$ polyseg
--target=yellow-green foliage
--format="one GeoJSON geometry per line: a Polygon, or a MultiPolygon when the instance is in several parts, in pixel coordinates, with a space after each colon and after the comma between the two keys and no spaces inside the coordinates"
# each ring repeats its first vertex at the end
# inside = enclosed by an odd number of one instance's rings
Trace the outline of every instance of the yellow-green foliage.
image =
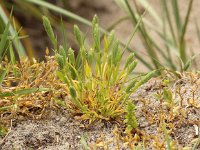
{"type": "MultiPolygon", "coordinates": [[[[59,70],[57,71],[57,75],[61,81],[63,81],[66,85],[66,92],[70,95],[67,104],[71,111],[75,113],[80,114],[82,119],[91,121],[90,123],[99,119],[110,120],[120,116],[125,113],[124,107],[131,93],[135,91],[138,87],[150,79],[156,72],[154,71],[150,73],[138,82],[136,79],[130,80],[130,84],[127,85],[128,78],[135,68],[137,64],[133,53],[129,56],[123,67],[121,65],[121,61],[124,51],[122,51],[118,41],[114,38],[114,34],[112,31],[108,36],[104,35],[103,45],[103,49],[101,46],[100,34],[100,30],[98,26],[98,21],[97,17],[94,17],[93,22],[93,29],[92,33],[93,37],[93,44],[91,48],[86,48],[84,41],[85,38],[82,33],[76,25],[74,27],[74,34],[78,44],[80,48],[77,56],[75,56],[74,51],[70,48],[66,50],[61,45],[58,50],[55,50],[56,54],[55,55],[57,62],[59,65],[59,70]]],[[[45,25],[46,31],[52,31],[49,23],[44,23],[45,25]]],[[[46,18],[42,21],[48,21],[46,18]]]]}
{"type": "Polygon", "coordinates": [[[127,105],[126,110],[127,114],[126,114],[124,122],[127,124],[126,132],[129,132],[134,129],[138,126],[136,117],[135,116],[135,111],[134,113],[135,109],[136,109],[134,104],[130,101],[129,101],[127,105]]]}

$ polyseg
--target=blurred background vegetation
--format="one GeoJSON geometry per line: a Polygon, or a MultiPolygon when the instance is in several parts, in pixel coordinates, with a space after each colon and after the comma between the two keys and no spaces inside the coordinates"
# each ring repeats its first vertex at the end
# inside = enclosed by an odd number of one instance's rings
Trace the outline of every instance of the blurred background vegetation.
{"type": "MultiPolygon", "coordinates": [[[[72,28],[75,23],[79,25],[86,34],[87,34],[90,29],[91,23],[90,21],[96,13],[99,16],[101,25],[102,32],[106,33],[114,28],[121,44],[123,47],[127,42],[136,24],[140,15],[146,11],[145,15],[136,35],[127,48],[127,56],[130,52],[134,51],[137,57],[141,62],[138,68],[138,72],[143,72],[148,70],[157,69],[163,66],[172,70],[177,70],[181,71],[191,69],[189,65],[193,65],[193,69],[198,69],[199,48],[200,34],[198,26],[198,20],[196,20],[198,12],[198,6],[200,6],[200,2],[192,0],[185,0],[181,1],[175,0],[104,0],[99,1],[97,0],[76,0],[72,1],[66,0],[62,0],[58,1],[54,0],[0,0],[0,34],[2,34],[11,13],[12,12],[10,32],[10,36],[13,37],[13,44],[16,54],[27,56],[31,58],[35,57],[41,60],[44,58],[46,47],[52,47],[43,27],[42,22],[42,16],[44,15],[49,18],[55,30],[59,43],[65,42],[74,49],[78,49],[73,39],[72,28]],[[61,18],[67,32],[67,39],[62,39],[61,22],[61,18]]],[[[90,44],[90,39],[85,40],[90,44]]]]}

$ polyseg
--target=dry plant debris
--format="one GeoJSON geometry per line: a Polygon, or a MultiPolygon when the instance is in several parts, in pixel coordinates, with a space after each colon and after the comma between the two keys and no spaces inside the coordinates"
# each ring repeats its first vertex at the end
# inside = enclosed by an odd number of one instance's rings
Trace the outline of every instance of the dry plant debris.
{"type": "MultiPolygon", "coordinates": [[[[47,62],[42,62],[40,63],[36,62],[32,63],[28,60],[21,61],[20,64],[17,64],[11,67],[1,86],[0,93],[0,108],[1,122],[2,122],[8,119],[9,120],[15,116],[27,116],[30,118],[37,119],[43,117],[41,116],[46,116],[46,112],[48,115],[48,110],[52,108],[54,103],[52,97],[56,95],[59,91],[62,84],[60,84],[56,77],[55,73],[57,69],[57,64],[55,60],[51,57],[47,56],[47,62]]],[[[8,65],[8,62],[2,63],[2,67],[8,65]]]]}

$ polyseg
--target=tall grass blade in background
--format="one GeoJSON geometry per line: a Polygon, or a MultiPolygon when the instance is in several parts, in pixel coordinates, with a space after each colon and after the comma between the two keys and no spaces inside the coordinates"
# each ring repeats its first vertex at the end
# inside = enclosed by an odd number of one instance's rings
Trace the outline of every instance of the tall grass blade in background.
{"type": "MultiPolygon", "coordinates": [[[[27,57],[26,52],[22,44],[19,39],[18,34],[14,27],[11,25],[10,24],[9,31],[9,32],[11,36],[13,39],[13,43],[20,58],[26,57],[26,55],[27,57]]],[[[0,18],[4,23],[5,24],[0,26],[2,26],[7,25],[9,21],[9,19],[6,15],[2,7],[1,8],[1,3],[0,6],[0,18]]]]}
{"type": "MultiPolygon", "coordinates": [[[[151,58],[153,65],[154,63],[154,65],[157,70],[160,66],[160,64],[158,64],[155,60],[155,59],[158,60],[158,57],[153,47],[153,44],[149,38],[149,36],[144,25],[143,24],[139,27],[138,31],[139,30],[142,40],[143,44],[144,43],[146,44],[144,45],[146,49],[148,54],[150,55],[150,60],[151,58]]],[[[134,24],[136,24],[138,21],[138,19],[131,7],[128,1],[129,0],[125,0],[125,3],[127,7],[127,9],[129,12],[131,16],[131,18],[134,24]]]]}
{"type": "Polygon", "coordinates": [[[86,20],[86,19],[79,16],[69,11],[54,5],[48,2],[40,0],[23,0],[34,4],[36,4],[40,6],[44,6],[42,7],[47,8],[54,11],[59,13],[63,15],[78,21],[83,23],[84,24],[91,26],[92,25],[90,21],[86,20]]]}
{"type": "Polygon", "coordinates": [[[197,19],[195,19],[195,23],[196,31],[199,43],[200,45],[200,31],[197,21],[197,19]]]}
{"type": "Polygon", "coordinates": [[[2,54],[5,52],[6,48],[7,39],[9,35],[9,30],[10,24],[9,21],[6,25],[5,29],[2,35],[0,42],[0,62],[1,62],[3,58],[2,54]]]}
{"type": "MultiPolygon", "coordinates": [[[[140,26],[139,31],[140,38],[150,59],[151,59],[151,64],[153,64],[155,68],[159,68],[160,64],[173,70],[182,70],[176,65],[177,57],[179,57],[185,66],[186,61],[187,63],[189,58],[187,56],[188,52],[187,48],[187,43],[185,40],[185,35],[188,27],[189,19],[192,9],[193,0],[189,0],[185,18],[184,19],[180,17],[179,1],[175,0],[168,1],[166,0],[160,0],[161,11],[162,16],[159,16],[160,12],[156,11],[153,7],[148,1],[142,0],[134,0],[134,7],[129,3],[132,1],[126,0],[115,0],[116,3],[130,16],[130,20],[132,20],[134,26],[137,21],[140,14],[137,3],[138,4],[145,8],[154,21],[149,21],[148,18],[144,18],[142,26],[140,26]],[[153,31],[159,36],[159,40],[155,39],[150,33],[149,31],[153,31]]],[[[140,53],[136,48],[136,53],[138,54],[140,53]]],[[[139,55],[142,56],[142,54],[139,55]]]]}
{"type": "Polygon", "coordinates": [[[186,63],[187,59],[186,54],[186,47],[185,47],[186,45],[184,37],[185,39],[185,35],[187,28],[189,20],[190,12],[191,14],[192,8],[193,0],[190,0],[186,16],[184,22],[183,27],[180,29],[182,29],[181,33],[180,42],[180,49],[179,47],[180,55],[181,60],[182,58],[183,63],[186,63]]]}
{"type": "Polygon", "coordinates": [[[179,7],[178,2],[177,0],[171,0],[172,2],[173,12],[176,23],[176,28],[178,29],[179,35],[178,36],[182,35],[181,34],[182,22],[181,21],[180,14],[179,10],[180,11],[179,7]]]}

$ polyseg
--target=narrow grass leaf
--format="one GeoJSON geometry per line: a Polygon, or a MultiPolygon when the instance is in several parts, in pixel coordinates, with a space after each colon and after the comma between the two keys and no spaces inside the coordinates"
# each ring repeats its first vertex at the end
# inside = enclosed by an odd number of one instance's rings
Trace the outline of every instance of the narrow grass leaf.
{"type": "Polygon", "coordinates": [[[197,55],[195,55],[193,56],[187,60],[188,61],[184,64],[183,71],[187,71],[191,66],[193,61],[197,55]]]}
{"type": "Polygon", "coordinates": [[[136,54],[133,53],[129,54],[129,55],[125,63],[124,68],[125,70],[133,60],[133,59],[135,55],[136,54]]]}
{"type": "Polygon", "coordinates": [[[127,86],[126,89],[126,93],[129,93],[130,91],[135,85],[137,81],[137,79],[133,79],[127,86]]]}
{"type": "Polygon", "coordinates": [[[196,31],[199,43],[200,45],[200,31],[199,26],[197,22],[197,19],[195,19],[195,23],[196,31]]]}
{"type": "Polygon", "coordinates": [[[5,77],[9,70],[9,66],[7,66],[5,70],[4,70],[0,76],[0,83],[1,85],[5,77]]]}
{"type": "Polygon", "coordinates": [[[9,34],[9,28],[10,24],[9,21],[6,25],[5,29],[1,38],[0,45],[0,60],[2,60],[2,55],[5,50],[6,42],[7,42],[7,38],[9,34]]]}
{"type": "Polygon", "coordinates": [[[162,126],[164,133],[164,137],[167,145],[166,148],[168,150],[172,150],[172,148],[170,144],[170,138],[167,132],[167,130],[165,122],[163,122],[162,126]]]}
{"type": "Polygon", "coordinates": [[[12,44],[10,42],[9,46],[9,50],[11,63],[14,64],[12,65],[16,64],[16,61],[14,52],[12,44]]]}
{"type": "Polygon", "coordinates": [[[157,12],[155,12],[155,9],[150,5],[148,1],[144,0],[137,0],[149,13],[161,27],[162,25],[163,24],[161,19],[157,12]]]}
{"type": "Polygon", "coordinates": [[[0,111],[4,111],[14,108],[14,105],[8,105],[10,106],[5,106],[0,108],[0,111]]]}
{"type": "Polygon", "coordinates": [[[59,71],[57,71],[56,74],[59,79],[64,83],[66,83],[69,87],[69,82],[67,78],[65,76],[63,72],[59,71]]]}
{"type": "Polygon", "coordinates": [[[179,12],[180,12],[179,5],[178,6],[178,1],[176,0],[171,0],[172,5],[173,9],[173,13],[175,18],[176,24],[177,29],[179,33],[179,35],[180,37],[182,25],[179,12]]]}
{"type": "MultiPolygon", "coordinates": [[[[14,39],[13,38],[13,43],[20,58],[26,57],[27,56],[26,54],[25,47],[24,49],[23,45],[19,39],[18,34],[18,33],[15,28],[11,25],[10,24],[9,31],[11,35],[14,39]]],[[[9,18],[8,18],[3,9],[0,4],[0,11],[1,17],[5,25],[6,24],[9,22],[9,18]]]]}
{"type": "MultiPolygon", "coordinates": [[[[151,60],[155,67],[156,68],[158,69],[160,67],[159,63],[156,63],[158,62],[154,60],[158,60],[158,57],[153,46],[151,42],[150,37],[147,31],[146,30],[145,26],[141,23],[140,27],[138,24],[138,29],[140,32],[140,36],[142,37],[142,41],[145,47],[147,52],[150,56],[151,60]]],[[[138,23],[138,20],[135,14],[135,13],[131,7],[128,1],[129,0],[124,0],[127,7],[131,16],[133,23],[136,24],[138,23]]]]}
{"type": "Polygon", "coordinates": [[[157,74],[158,74],[158,70],[154,70],[150,72],[146,75],[139,81],[135,84],[135,85],[131,90],[132,93],[136,91],[141,85],[145,83],[149,80],[154,76],[157,74]]]}
{"type": "Polygon", "coordinates": [[[132,73],[132,72],[135,68],[136,67],[138,62],[136,61],[138,60],[134,60],[128,67],[128,71],[127,72],[128,74],[132,73]]]}
{"type": "Polygon", "coordinates": [[[66,55],[68,53],[67,50],[68,50],[67,47],[67,35],[64,24],[62,18],[61,19],[61,29],[63,40],[63,45],[65,52],[66,50],[66,55]]]}
{"type": "Polygon", "coordinates": [[[72,100],[77,107],[81,109],[83,108],[82,104],[80,102],[77,98],[77,93],[74,87],[70,86],[69,88],[70,94],[72,98],[72,100]]]}
{"type": "Polygon", "coordinates": [[[176,45],[177,45],[177,42],[175,33],[172,23],[171,14],[170,16],[169,8],[167,2],[167,0],[161,0],[161,3],[167,18],[167,22],[169,26],[170,31],[173,39],[173,44],[176,45]]]}
{"type": "Polygon", "coordinates": [[[57,98],[54,98],[56,104],[60,105],[61,106],[66,107],[66,103],[64,101],[57,98]]]}
{"type": "Polygon", "coordinates": [[[48,91],[51,89],[47,88],[29,88],[27,89],[22,89],[16,90],[9,92],[2,92],[4,93],[1,92],[0,94],[0,98],[12,96],[19,95],[24,95],[33,93],[37,92],[48,91]]]}
{"type": "Polygon", "coordinates": [[[69,11],[54,5],[48,2],[40,0],[24,0],[31,3],[36,4],[40,6],[43,6],[44,7],[52,10],[59,13],[71,18],[83,23],[87,25],[92,26],[92,23],[89,21],[69,11]]]}
{"type": "Polygon", "coordinates": [[[185,39],[185,35],[187,28],[187,24],[188,26],[189,19],[192,9],[193,0],[191,0],[189,1],[189,5],[188,7],[186,16],[184,22],[182,29],[180,40],[180,47],[179,51],[181,60],[182,58],[183,63],[185,63],[187,59],[186,55],[185,46],[185,41],[184,37],[185,39]]]}

